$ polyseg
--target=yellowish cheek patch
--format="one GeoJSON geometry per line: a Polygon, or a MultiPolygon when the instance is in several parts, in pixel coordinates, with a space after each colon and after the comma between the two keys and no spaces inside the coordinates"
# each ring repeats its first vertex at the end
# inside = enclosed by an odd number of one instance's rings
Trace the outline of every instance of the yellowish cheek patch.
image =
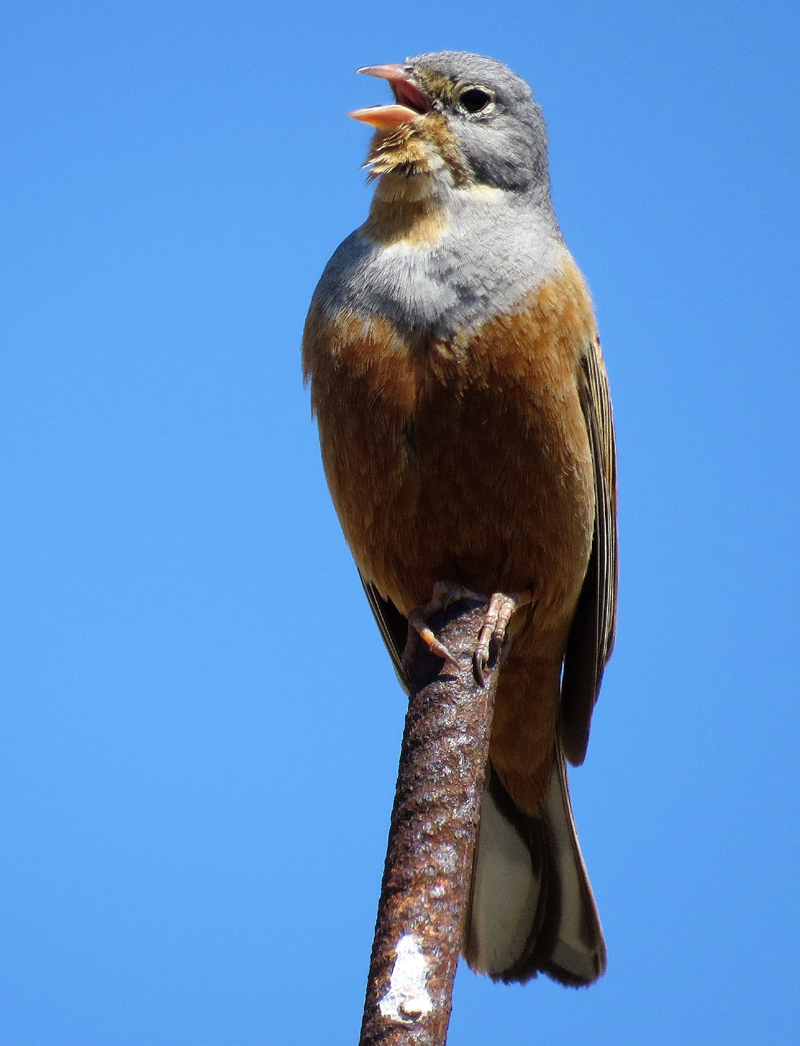
{"type": "Polygon", "coordinates": [[[471,183],[467,187],[472,195],[488,198],[496,198],[503,195],[503,190],[496,187],[477,183],[471,183]]]}

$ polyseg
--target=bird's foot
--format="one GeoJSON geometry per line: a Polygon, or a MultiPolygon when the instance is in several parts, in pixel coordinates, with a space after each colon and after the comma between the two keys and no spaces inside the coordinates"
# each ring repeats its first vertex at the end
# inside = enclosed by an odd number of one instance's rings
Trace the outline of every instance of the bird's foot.
{"type": "Polygon", "coordinates": [[[529,588],[521,592],[508,594],[499,592],[492,594],[473,657],[473,668],[475,676],[481,686],[485,686],[485,673],[491,657],[499,655],[505,641],[507,626],[513,614],[520,608],[533,601],[533,593],[529,588]]]}
{"type": "Polygon", "coordinates": [[[463,599],[474,598],[483,600],[485,597],[472,592],[459,585],[445,582],[437,582],[434,586],[432,597],[426,606],[413,609],[408,616],[408,638],[402,657],[402,668],[407,672],[414,656],[420,639],[424,642],[433,654],[457,666],[456,660],[444,644],[439,641],[427,624],[432,615],[463,599]]]}
{"type": "MultiPolygon", "coordinates": [[[[433,654],[457,666],[456,660],[446,646],[439,641],[427,623],[432,615],[463,599],[472,599],[486,602],[486,596],[454,583],[437,582],[434,588],[432,598],[425,607],[414,608],[408,616],[409,629],[407,642],[402,658],[402,666],[407,672],[420,640],[424,641],[433,654]]],[[[473,669],[476,679],[481,686],[485,686],[485,672],[492,657],[499,654],[505,641],[508,623],[516,610],[532,601],[533,595],[530,588],[518,593],[494,593],[489,600],[483,624],[473,656],[473,669]]]]}

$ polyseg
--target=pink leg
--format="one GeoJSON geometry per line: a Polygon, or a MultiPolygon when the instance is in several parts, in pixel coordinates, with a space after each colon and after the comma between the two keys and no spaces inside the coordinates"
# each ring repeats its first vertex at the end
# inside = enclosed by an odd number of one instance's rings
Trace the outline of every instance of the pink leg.
{"type": "Polygon", "coordinates": [[[485,598],[469,591],[462,586],[444,582],[437,582],[434,587],[432,598],[426,606],[413,609],[408,616],[409,629],[407,643],[402,658],[403,668],[407,669],[416,650],[418,639],[422,639],[434,655],[454,664],[454,659],[448,649],[436,637],[427,623],[433,614],[448,607],[461,599],[472,598],[481,599],[485,598]]]}
{"type": "MultiPolygon", "coordinates": [[[[436,656],[454,664],[454,659],[447,648],[436,637],[427,623],[433,614],[462,599],[486,600],[485,596],[471,591],[458,584],[437,582],[434,588],[432,598],[425,607],[416,608],[408,615],[409,629],[408,638],[402,659],[403,667],[407,669],[421,639],[436,656]]],[[[530,588],[518,593],[494,593],[489,601],[484,621],[473,657],[473,667],[476,678],[481,685],[485,685],[485,670],[493,653],[498,655],[503,645],[509,621],[515,611],[534,600],[530,588]]]]}
{"type": "Polygon", "coordinates": [[[522,592],[509,594],[501,593],[494,593],[491,598],[473,658],[475,676],[481,685],[485,685],[485,671],[492,652],[499,653],[505,640],[507,626],[512,616],[520,607],[532,602],[534,596],[529,588],[522,592]]]}

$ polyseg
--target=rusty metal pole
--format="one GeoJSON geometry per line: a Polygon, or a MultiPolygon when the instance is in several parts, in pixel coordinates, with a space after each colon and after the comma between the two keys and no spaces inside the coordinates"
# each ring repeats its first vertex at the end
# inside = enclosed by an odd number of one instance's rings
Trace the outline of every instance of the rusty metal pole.
{"type": "Polygon", "coordinates": [[[461,945],[480,804],[485,780],[497,668],[493,663],[487,670],[484,688],[475,681],[471,659],[485,615],[486,602],[466,599],[431,617],[430,627],[453,654],[459,670],[433,656],[422,642],[410,670],[411,691],[406,721],[359,1046],[445,1046],[450,1015],[453,984],[461,945]]]}

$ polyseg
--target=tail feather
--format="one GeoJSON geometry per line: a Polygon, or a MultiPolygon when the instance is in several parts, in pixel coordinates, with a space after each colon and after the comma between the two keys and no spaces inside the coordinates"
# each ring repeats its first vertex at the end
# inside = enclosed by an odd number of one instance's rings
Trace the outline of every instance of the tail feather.
{"type": "Polygon", "coordinates": [[[526,981],[541,972],[564,984],[575,986],[592,984],[606,969],[606,950],[599,918],[578,843],[569,796],[564,758],[559,747],[555,754],[547,803],[541,819],[529,816],[518,810],[495,772],[491,768],[482,804],[464,949],[468,964],[476,971],[504,981],[526,981]]]}

